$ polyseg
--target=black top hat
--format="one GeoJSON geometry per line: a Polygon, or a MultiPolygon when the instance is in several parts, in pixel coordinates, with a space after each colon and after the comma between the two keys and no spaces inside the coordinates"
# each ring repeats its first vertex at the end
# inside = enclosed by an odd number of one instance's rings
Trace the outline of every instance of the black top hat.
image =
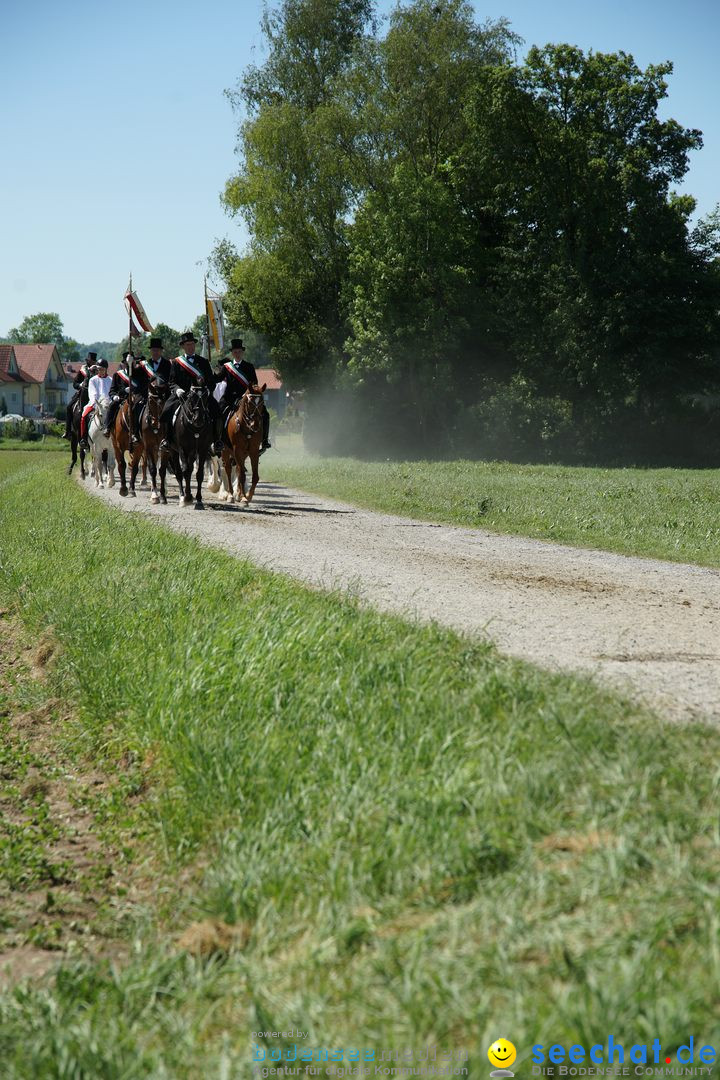
{"type": "Polygon", "coordinates": [[[123,361],[126,361],[129,355],[130,356],[131,355],[130,352],[126,351],[124,351],[122,355],[123,357],[123,361]]]}
{"type": "Polygon", "coordinates": [[[231,339],[231,350],[236,349],[245,349],[242,339],[236,338],[231,339]]]}
{"type": "Polygon", "coordinates": [[[107,369],[108,367],[108,361],[102,358],[98,361],[97,367],[107,369]]]}
{"type": "Polygon", "coordinates": [[[137,361],[143,361],[145,360],[145,356],[143,354],[139,354],[139,355],[134,356],[134,360],[137,361]]]}
{"type": "Polygon", "coordinates": [[[94,361],[97,359],[97,353],[92,351],[89,351],[87,355],[87,359],[94,361]]]}
{"type": "Polygon", "coordinates": [[[151,338],[149,344],[149,349],[158,348],[162,349],[163,345],[162,338],[151,338]]]}
{"type": "Polygon", "coordinates": [[[190,342],[196,343],[197,340],[192,332],[189,331],[182,334],[180,338],[180,345],[190,342]]]}

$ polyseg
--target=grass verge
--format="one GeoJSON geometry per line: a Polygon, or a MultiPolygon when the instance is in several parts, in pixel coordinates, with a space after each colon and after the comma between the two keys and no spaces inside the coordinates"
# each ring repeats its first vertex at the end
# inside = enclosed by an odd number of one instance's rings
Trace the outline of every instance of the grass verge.
{"type": "Polygon", "coordinates": [[[41,463],[6,474],[0,495],[0,592],[14,596],[31,631],[52,624],[62,649],[54,667],[54,691],[77,705],[77,748],[117,763],[129,754],[153,763],[152,830],[169,872],[191,875],[123,964],[105,960],[68,961],[56,976],[0,997],[0,1051],[7,1076],[210,1077],[250,1075],[251,1031],[308,1031],[306,1046],[420,1049],[430,1044],[467,1051],[469,1076],[487,1076],[486,1046],[502,1032],[514,1040],[523,1064],[533,1043],[661,1040],[668,1054],[693,1035],[710,1043],[720,1027],[717,889],[720,851],[717,823],[717,733],[701,727],[672,727],[583,680],[551,675],[500,657],[490,646],[366,611],[343,597],[315,593],[87,498],[76,484],[41,463]],[[172,946],[181,930],[203,918],[243,928],[233,943],[192,957],[172,946]]]}
{"type": "Polygon", "coordinates": [[[0,452],[5,451],[25,452],[36,453],[40,451],[44,452],[53,451],[51,452],[64,451],[69,452],[70,445],[67,441],[55,436],[48,435],[36,441],[31,441],[4,437],[0,437],[0,452]]]}
{"type": "Polygon", "coordinates": [[[261,478],[356,503],[371,509],[422,519],[637,555],[716,566],[720,565],[720,521],[717,510],[720,470],[584,468],[466,461],[369,463],[347,458],[326,459],[303,453],[298,436],[279,436],[280,452],[270,451],[261,460],[261,478]]]}

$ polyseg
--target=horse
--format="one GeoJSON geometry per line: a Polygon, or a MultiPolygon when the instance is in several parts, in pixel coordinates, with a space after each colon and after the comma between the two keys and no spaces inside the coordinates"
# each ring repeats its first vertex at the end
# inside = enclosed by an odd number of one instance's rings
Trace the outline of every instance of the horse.
{"type": "MultiPolygon", "coordinates": [[[[71,418],[70,438],[71,462],[67,470],[68,475],[71,474],[78,458],[78,448],[80,440],[80,423],[83,407],[79,399],[74,406],[71,418]]],[[[85,461],[86,450],[80,448],[79,452],[81,476],[83,480],[86,478],[85,461]]]]}
{"type": "Polygon", "coordinates": [[[157,477],[159,457],[159,445],[161,440],[160,423],[160,417],[167,394],[167,388],[163,394],[152,384],[149,389],[147,401],[143,408],[140,419],[140,429],[143,452],[143,474],[147,463],[151,479],[151,502],[167,504],[167,499],[165,489],[165,470],[161,468],[160,477],[160,492],[158,493],[156,481],[157,477]]]}
{"type": "Polygon", "coordinates": [[[135,484],[143,445],[139,442],[133,445],[131,441],[132,433],[132,418],[129,397],[122,402],[115,419],[111,434],[112,444],[120,476],[120,485],[119,494],[123,497],[127,496],[136,497],[135,484]],[[128,454],[131,470],[129,490],[126,481],[126,453],[128,454]]]}
{"type": "Polygon", "coordinates": [[[173,420],[174,443],[177,449],[177,466],[176,473],[180,487],[180,501],[185,504],[192,503],[191,482],[193,465],[197,461],[195,509],[203,509],[202,488],[205,461],[209,458],[214,434],[214,425],[209,406],[209,391],[203,381],[201,384],[192,386],[184,396],[173,420]]]}
{"type": "Polygon", "coordinates": [[[225,501],[236,501],[248,506],[252,499],[259,479],[258,464],[262,442],[264,394],[266,386],[265,382],[261,387],[256,384],[248,388],[243,396],[237,409],[229,418],[227,426],[227,435],[230,447],[223,450],[223,463],[225,470],[224,492],[221,498],[225,501]],[[246,475],[245,460],[249,456],[252,472],[251,485],[246,495],[245,489],[246,475]],[[232,488],[232,465],[237,465],[238,473],[234,498],[232,488]]]}
{"type": "Polygon", "coordinates": [[[88,426],[88,435],[93,464],[92,474],[94,475],[96,487],[105,487],[105,481],[103,477],[103,463],[105,463],[107,475],[107,486],[112,487],[116,484],[114,475],[115,461],[111,440],[103,434],[111,402],[108,397],[102,397],[96,404],[93,415],[88,426]]]}

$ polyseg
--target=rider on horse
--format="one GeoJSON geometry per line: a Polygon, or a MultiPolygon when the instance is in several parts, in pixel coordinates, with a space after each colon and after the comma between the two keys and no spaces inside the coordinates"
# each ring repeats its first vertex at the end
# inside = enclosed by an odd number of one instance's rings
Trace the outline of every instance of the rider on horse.
{"type": "Polygon", "coordinates": [[[140,427],[143,409],[146,405],[151,386],[155,388],[155,392],[162,398],[167,391],[171,370],[170,361],[162,356],[162,340],[158,338],[150,338],[150,361],[143,356],[136,357],[133,367],[134,397],[133,420],[133,443],[141,440],[140,427]]]}
{"type": "Polygon", "coordinates": [[[152,370],[152,376],[160,385],[169,383],[171,371],[171,361],[162,355],[163,346],[161,338],[151,338],[149,343],[150,361],[144,361],[145,367],[152,370]]]}
{"type": "MultiPolygon", "coordinates": [[[[258,384],[258,379],[256,371],[252,363],[244,359],[245,348],[241,339],[235,338],[231,340],[232,358],[222,365],[222,375],[226,383],[225,390],[220,400],[220,406],[223,417],[223,433],[226,427],[229,417],[236,409],[239,401],[248,389],[258,384]]],[[[270,417],[263,401],[263,440],[260,453],[271,447],[268,437],[270,417]]]]}
{"type": "Polygon", "coordinates": [[[86,451],[88,447],[87,437],[88,425],[96,404],[101,398],[110,396],[111,380],[107,373],[108,369],[108,362],[102,358],[97,365],[97,373],[90,378],[88,385],[88,401],[83,410],[80,425],[80,448],[86,451]]]}
{"type": "Polygon", "coordinates": [[[62,436],[63,439],[70,439],[71,435],[73,413],[76,405],[79,401],[82,409],[88,404],[88,382],[96,370],[95,363],[97,359],[97,353],[89,351],[86,360],[82,365],[73,382],[73,388],[76,392],[69,402],[66,408],[66,423],[65,430],[62,436]]]}
{"type": "Polygon", "coordinates": [[[196,340],[192,332],[185,332],[180,339],[180,344],[186,356],[177,356],[171,363],[170,382],[170,393],[163,409],[160,420],[162,435],[160,451],[168,451],[173,438],[172,426],[173,419],[183,397],[193,386],[197,386],[204,382],[209,392],[209,411],[214,427],[214,454],[221,454],[223,446],[221,435],[221,416],[218,404],[212,395],[216,380],[208,360],[195,354],[196,340]]]}
{"type": "MultiPolygon", "coordinates": [[[[130,374],[130,360],[133,359],[131,353],[125,352],[120,366],[113,377],[110,389],[111,404],[107,417],[106,424],[103,434],[110,439],[116,418],[121,406],[132,390],[135,396],[134,411],[142,407],[142,400],[138,401],[147,382],[147,375],[139,376],[135,362],[133,365],[132,378],[130,374]]],[[[134,433],[131,441],[136,441],[134,433]]]]}

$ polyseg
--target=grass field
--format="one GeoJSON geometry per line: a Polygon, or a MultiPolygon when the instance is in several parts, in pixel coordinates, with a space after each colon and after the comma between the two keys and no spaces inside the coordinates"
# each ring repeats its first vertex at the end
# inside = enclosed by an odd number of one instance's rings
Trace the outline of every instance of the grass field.
{"type": "Polygon", "coordinates": [[[69,448],[69,443],[61,438],[53,436],[47,436],[43,439],[32,442],[20,440],[20,439],[0,438],[0,451],[5,452],[9,451],[24,452],[44,452],[42,453],[64,451],[68,456],[68,463],[70,459],[69,448]]]}
{"type": "MultiPolygon", "coordinates": [[[[143,784],[120,785],[111,814],[142,825],[155,881],[155,917],[123,910],[117,931],[127,942],[123,961],[69,958],[57,977],[0,996],[0,1059],[7,1077],[231,1077],[251,1075],[251,1031],[299,1029],[309,1032],[305,1046],[421,1049],[428,1044],[469,1053],[469,1076],[487,1076],[486,1046],[501,1034],[514,1040],[524,1069],[534,1042],[649,1042],[657,1035],[668,1054],[694,1034],[698,1045],[717,1042],[720,1029],[717,879],[720,862],[717,805],[719,735],[712,729],[670,726],[582,680],[543,673],[438,628],[420,628],[363,610],[345,598],[313,592],[89,499],[53,462],[0,454],[0,600],[17,611],[32,634],[51,634],[58,647],[47,690],[72,706],[72,717],[57,727],[58,748],[119,777],[141,771],[143,784]],[[210,916],[242,929],[248,943],[204,960],[177,951],[176,936],[191,923],[210,916]]],[[[284,1041],[268,1039],[262,1046],[279,1051],[284,1041]]]]}
{"type": "Polygon", "coordinates": [[[299,436],[279,435],[279,451],[270,451],[261,458],[261,478],[360,504],[368,508],[423,519],[625,553],[716,566],[720,565],[720,470],[614,469],[524,465],[464,461],[375,463],[339,458],[325,459],[303,453],[299,436]]]}

